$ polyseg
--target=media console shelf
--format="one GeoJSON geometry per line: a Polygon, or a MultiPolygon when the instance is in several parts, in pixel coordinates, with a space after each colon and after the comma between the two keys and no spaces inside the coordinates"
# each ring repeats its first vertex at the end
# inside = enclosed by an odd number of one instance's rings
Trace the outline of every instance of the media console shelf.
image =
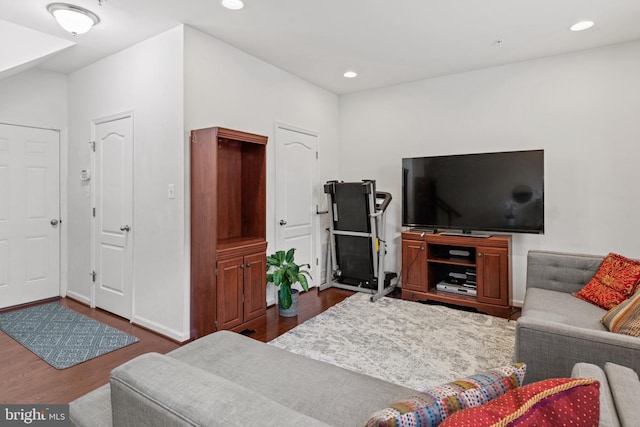
{"type": "Polygon", "coordinates": [[[472,307],[482,312],[500,317],[509,318],[511,314],[509,291],[511,287],[511,235],[497,235],[490,237],[466,237],[414,232],[402,232],[402,299],[414,301],[425,301],[430,300],[462,306],[472,307]],[[462,293],[439,290],[437,285],[446,283],[461,287],[462,293]]]}

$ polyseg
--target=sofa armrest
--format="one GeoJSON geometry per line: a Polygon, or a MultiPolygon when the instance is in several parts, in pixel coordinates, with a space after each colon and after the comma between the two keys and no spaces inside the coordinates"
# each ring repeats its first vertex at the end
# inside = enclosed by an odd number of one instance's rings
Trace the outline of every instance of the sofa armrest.
{"type": "Polygon", "coordinates": [[[611,390],[617,411],[617,414],[623,426],[630,426],[637,425],[640,420],[640,380],[636,371],[628,367],[619,365],[612,363],[607,363],[604,367],[611,390]]]}
{"type": "Polygon", "coordinates": [[[592,363],[604,368],[606,361],[628,366],[636,371],[640,370],[640,338],[610,332],[587,329],[525,316],[518,319],[516,326],[516,342],[515,361],[527,363],[527,373],[525,377],[525,384],[548,378],[561,377],[569,377],[573,366],[579,362],[585,362],[592,363]]]}
{"type": "Polygon", "coordinates": [[[110,387],[108,383],[95,390],[80,397],[69,404],[69,416],[71,424],[76,427],[112,427],[112,414],[110,398],[110,387]]]}
{"type": "Polygon", "coordinates": [[[577,363],[572,370],[571,376],[574,378],[593,378],[599,381],[600,385],[600,396],[599,394],[600,407],[599,422],[598,427],[620,427],[620,421],[618,417],[611,390],[608,381],[607,376],[603,369],[598,366],[588,363],[577,363]]]}
{"type": "Polygon", "coordinates": [[[605,257],[601,256],[544,251],[532,251],[528,251],[527,260],[527,271],[526,288],[534,287],[569,293],[578,291],[593,277],[605,257]]]}
{"type": "Polygon", "coordinates": [[[113,370],[110,377],[113,426],[236,426],[259,425],[264,426],[289,425],[326,426],[326,424],[280,404],[230,381],[166,356],[155,353],[150,353],[138,357],[113,370]]]}

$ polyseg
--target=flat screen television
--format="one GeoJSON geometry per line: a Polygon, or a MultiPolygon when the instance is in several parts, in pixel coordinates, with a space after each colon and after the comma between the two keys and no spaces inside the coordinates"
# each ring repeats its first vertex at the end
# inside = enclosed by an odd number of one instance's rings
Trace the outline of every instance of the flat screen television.
{"type": "Polygon", "coordinates": [[[467,234],[474,230],[487,231],[533,233],[544,233],[544,150],[539,150],[407,158],[402,158],[402,218],[403,226],[417,228],[459,230],[467,234]]]}

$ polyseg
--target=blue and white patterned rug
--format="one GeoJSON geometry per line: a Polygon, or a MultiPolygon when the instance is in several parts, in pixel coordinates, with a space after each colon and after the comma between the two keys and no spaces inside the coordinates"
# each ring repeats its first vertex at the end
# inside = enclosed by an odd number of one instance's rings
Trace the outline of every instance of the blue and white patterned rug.
{"type": "Polygon", "coordinates": [[[370,302],[370,295],[359,292],[270,342],[274,346],[318,360],[418,390],[464,377],[486,370],[512,363],[515,346],[515,322],[479,313],[459,310],[443,306],[418,303],[385,297],[374,303],[370,302]]]}
{"type": "Polygon", "coordinates": [[[59,302],[52,302],[0,314],[0,329],[56,369],[64,369],[137,342],[139,338],[135,337],[62,306],[59,302]]]}

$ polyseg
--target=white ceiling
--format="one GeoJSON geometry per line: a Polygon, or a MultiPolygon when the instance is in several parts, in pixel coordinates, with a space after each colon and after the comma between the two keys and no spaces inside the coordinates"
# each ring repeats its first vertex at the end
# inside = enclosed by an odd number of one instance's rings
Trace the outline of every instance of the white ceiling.
{"type": "Polygon", "coordinates": [[[339,94],[379,87],[600,46],[640,39],[640,0],[276,0],[245,0],[245,9],[233,12],[222,8],[218,0],[105,0],[100,7],[97,0],[67,0],[98,14],[102,21],[87,34],[73,37],[60,28],[46,10],[46,6],[55,0],[0,0],[0,21],[0,45],[2,56],[0,63],[0,78],[31,65],[63,73],[68,73],[182,23],[193,27],[319,86],[339,94]],[[573,23],[586,19],[596,22],[592,29],[577,33],[567,30],[573,23]],[[24,33],[28,29],[43,33],[38,43],[24,33]],[[356,70],[360,75],[355,79],[345,79],[342,75],[345,70],[356,70]],[[14,32],[9,22],[25,27],[14,32]],[[6,41],[14,41],[19,48],[9,46],[6,41]],[[42,48],[47,41],[52,43],[51,48],[42,48]]]}

